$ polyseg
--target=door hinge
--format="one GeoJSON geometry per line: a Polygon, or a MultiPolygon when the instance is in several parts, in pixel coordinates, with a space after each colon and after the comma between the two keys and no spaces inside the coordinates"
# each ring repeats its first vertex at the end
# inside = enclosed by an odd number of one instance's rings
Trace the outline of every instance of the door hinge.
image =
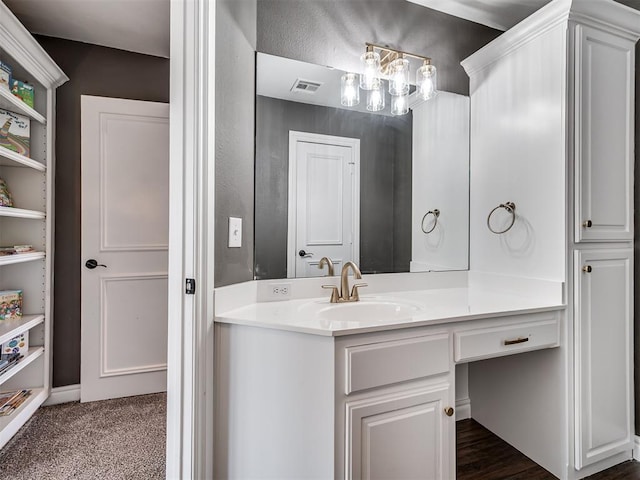
{"type": "Polygon", "coordinates": [[[190,295],[194,295],[196,290],[196,284],[195,279],[191,278],[187,278],[186,281],[186,289],[185,293],[190,295]]]}

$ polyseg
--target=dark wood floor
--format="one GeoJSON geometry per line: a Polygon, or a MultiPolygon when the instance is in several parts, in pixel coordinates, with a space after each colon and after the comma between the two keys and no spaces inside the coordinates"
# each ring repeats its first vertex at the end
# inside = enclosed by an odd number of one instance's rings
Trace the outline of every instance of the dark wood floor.
{"type": "MultiPolygon", "coordinates": [[[[457,429],[457,480],[555,480],[555,477],[495,435],[473,420],[464,420],[456,423],[457,429]]],[[[590,480],[629,480],[640,479],[640,462],[629,461],[587,478],[590,480]]]]}

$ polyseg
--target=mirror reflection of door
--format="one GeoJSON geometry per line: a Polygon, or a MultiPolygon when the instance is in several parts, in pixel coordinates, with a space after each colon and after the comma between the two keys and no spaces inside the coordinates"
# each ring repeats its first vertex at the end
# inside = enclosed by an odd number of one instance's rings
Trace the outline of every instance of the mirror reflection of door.
{"type": "Polygon", "coordinates": [[[290,131],[289,136],[289,215],[287,268],[288,278],[322,276],[327,274],[326,266],[322,271],[318,266],[322,256],[332,260],[337,274],[344,263],[351,260],[359,264],[360,160],[360,140],[356,139],[290,131]]]}

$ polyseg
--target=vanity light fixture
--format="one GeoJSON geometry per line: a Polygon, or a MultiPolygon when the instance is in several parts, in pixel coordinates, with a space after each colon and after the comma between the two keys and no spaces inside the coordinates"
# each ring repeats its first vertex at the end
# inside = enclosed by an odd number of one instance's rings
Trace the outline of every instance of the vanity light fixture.
{"type": "Polygon", "coordinates": [[[369,91],[373,89],[376,82],[380,80],[380,54],[374,51],[373,45],[367,45],[367,50],[361,57],[361,62],[363,65],[363,72],[360,76],[360,88],[364,90],[369,91]]]}
{"type": "MultiPolygon", "coordinates": [[[[362,72],[359,76],[359,87],[367,92],[367,111],[379,111],[385,108],[385,95],[383,78],[388,80],[388,91],[391,96],[391,115],[403,115],[409,112],[410,72],[410,63],[408,58],[414,58],[423,61],[423,65],[416,70],[416,82],[417,96],[423,100],[429,100],[437,94],[437,71],[430,58],[366,42],[366,52],[361,56],[362,72]]],[[[354,106],[358,104],[360,97],[353,92],[353,80],[357,74],[347,73],[342,77],[341,102],[343,106],[354,106]]]]}
{"type": "Polygon", "coordinates": [[[409,109],[409,103],[408,94],[403,94],[405,95],[392,96],[391,101],[391,114],[395,116],[404,115],[408,113],[409,109]]]}
{"type": "Polygon", "coordinates": [[[437,93],[437,72],[436,67],[430,64],[430,60],[424,60],[423,65],[416,71],[416,85],[418,92],[418,94],[424,101],[434,97],[437,93]]]}
{"type": "Polygon", "coordinates": [[[360,98],[358,76],[353,73],[345,73],[341,78],[341,105],[349,107],[357,106],[360,102],[360,98]]]}
{"type": "Polygon", "coordinates": [[[384,82],[378,78],[374,83],[373,81],[372,88],[367,93],[367,110],[374,112],[383,110],[385,107],[385,101],[384,82]]]}

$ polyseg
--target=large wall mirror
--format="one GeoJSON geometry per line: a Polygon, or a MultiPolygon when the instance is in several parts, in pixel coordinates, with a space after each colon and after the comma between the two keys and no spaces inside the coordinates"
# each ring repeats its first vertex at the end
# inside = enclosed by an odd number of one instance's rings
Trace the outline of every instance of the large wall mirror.
{"type": "Polygon", "coordinates": [[[344,263],[353,259],[364,273],[387,273],[468,269],[469,207],[469,98],[444,91],[426,103],[411,97],[409,114],[391,116],[391,97],[386,93],[385,108],[378,112],[366,111],[366,92],[362,91],[359,106],[343,107],[340,100],[342,70],[259,53],[256,68],[255,249],[255,279],[295,278],[326,275],[328,270],[319,268],[320,259],[325,256],[333,260],[337,274],[344,263]]]}

